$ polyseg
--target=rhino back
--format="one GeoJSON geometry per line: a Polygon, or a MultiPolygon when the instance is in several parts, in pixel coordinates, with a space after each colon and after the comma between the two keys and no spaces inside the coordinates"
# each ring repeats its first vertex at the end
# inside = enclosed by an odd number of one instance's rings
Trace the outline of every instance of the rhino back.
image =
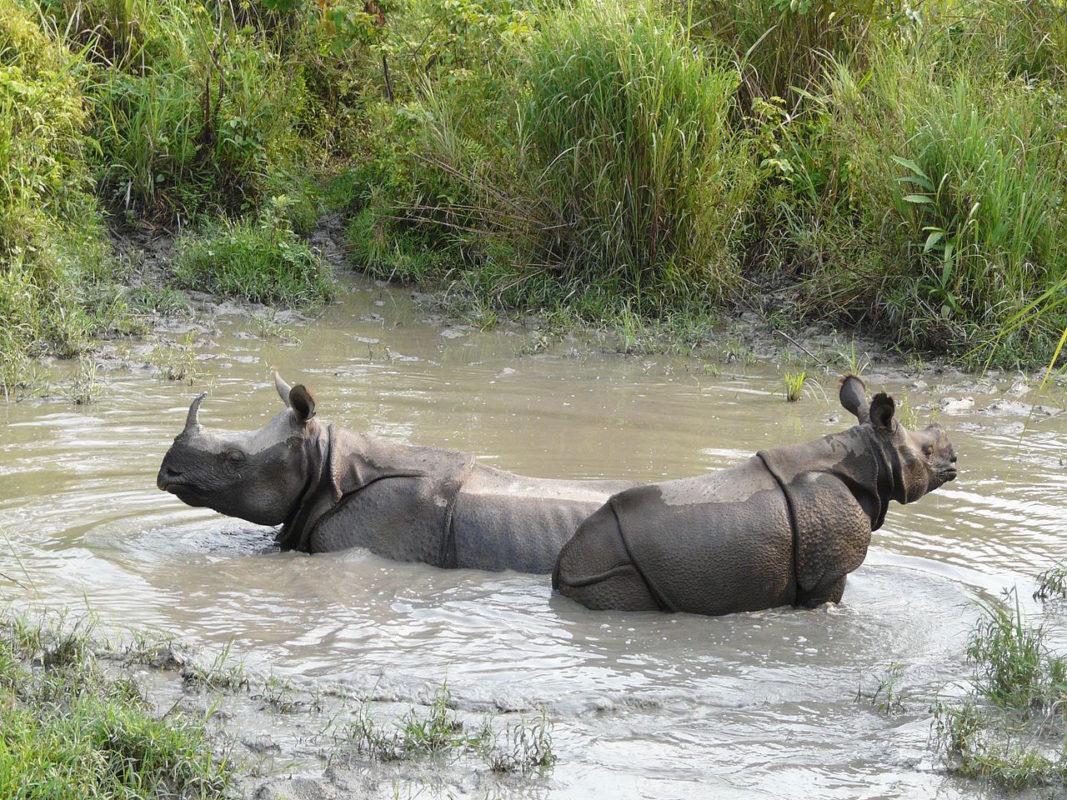
{"type": "Polygon", "coordinates": [[[709,615],[760,609],[793,603],[796,592],[793,559],[793,535],[788,506],[778,484],[755,457],[737,467],[693,478],[670,481],[625,492],[611,499],[624,544],[648,584],[666,608],[709,615]]]}
{"type": "Polygon", "coordinates": [[[560,591],[591,607],[654,608],[715,615],[792,603],[795,596],[792,531],[787,503],[776,481],[756,457],[737,467],[700,476],[633,488],[613,496],[606,506],[582,524],[562,551],[553,581],[560,591]]]}
{"type": "Polygon", "coordinates": [[[456,566],[489,570],[511,569],[524,572],[547,573],[552,571],[561,547],[574,533],[579,524],[604,503],[611,494],[630,487],[632,483],[620,481],[567,481],[524,477],[482,465],[476,465],[466,479],[458,496],[452,518],[456,566]]]}

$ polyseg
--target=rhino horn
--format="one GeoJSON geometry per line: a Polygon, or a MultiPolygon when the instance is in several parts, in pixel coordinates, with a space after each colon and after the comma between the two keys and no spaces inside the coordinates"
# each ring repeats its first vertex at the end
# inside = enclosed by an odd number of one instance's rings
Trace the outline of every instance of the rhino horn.
{"type": "Polygon", "coordinates": [[[186,431],[199,426],[198,415],[199,407],[206,396],[206,392],[201,392],[192,402],[189,409],[185,426],[186,431]]]}
{"type": "Polygon", "coordinates": [[[272,369],[273,376],[276,388],[279,395],[288,408],[290,405],[290,399],[291,387],[280,375],[277,369],[272,369]]]}
{"type": "Polygon", "coordinates": [[[847,374],[840,381],[839,398],[842,406],[856,417],[861,425],[870,421],[870,415],[867,403],[865,385],[859,377],[853,374],[847,374]]]}

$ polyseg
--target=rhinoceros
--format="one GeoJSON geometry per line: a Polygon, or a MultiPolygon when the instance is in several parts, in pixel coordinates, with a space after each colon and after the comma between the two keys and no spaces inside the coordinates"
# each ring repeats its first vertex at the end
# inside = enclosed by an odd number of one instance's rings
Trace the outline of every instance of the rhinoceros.
{"type": "Polygon", "coordinates": [[[856,426],[815,441],[763,450],[738,466],[700,476],[631,488],[615,495],[579,526],[574,536],[563,546],[553,573],[553,588],[592,609],[661,610],[716,615],[788,605],[810,607],[841,600],[847,575],[864,561],[873,530],[882,526],[890,499],[909,504],[956,477],[957,455],[940,425],[934,424],[919,432],[906,431],[895,418],[895,402],[884,393],[878,393],[867,408],[864,382],[852,375],[844,377],[839,392],[841,404],[859,420],[856,426]]]}
{"type": "Polygon", "coordinates": [[[184,428],[163,458],[156,485],[190,505],[204,507],[260,525],[283,525],[278,539],[281,549],[316,553],[360,546],[384,557],[439,566],[550,573],[563,543],[573,534],[579,522],[603,504],[610,495],[634,484],[626,480],[560,480],[525,477],[478,463],[473,456],[450,450],[399,444],[318,421],[314,396],[302,385],[290,386],[275,372],[275,387],[286,408],[259,430],[243,433],[214,432],[202,426],[197,418],[204,394],[192,400],[184,428]]]}

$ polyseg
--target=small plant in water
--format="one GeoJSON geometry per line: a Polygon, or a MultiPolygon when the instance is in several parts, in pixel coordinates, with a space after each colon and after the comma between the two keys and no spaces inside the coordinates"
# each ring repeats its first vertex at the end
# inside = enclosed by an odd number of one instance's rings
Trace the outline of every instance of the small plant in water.
{"type": "Polygon", "coordinates": [[[87,405],[93,402],[99,392],[99,385],[97,379],[97,367],[95,361],[91,356],[84,355],[79,358],[78,366],[71,379],[68,395],[71,402],[77,405],[87,405]]]}
{"type": "Polygon", "coordinates": [[[200,374],[196,362],[196,355],[194,347],[195,335],[191,333],[186,335],[181,343],[166,343],[157,348],[149,357],[149,361],[157,370],[160,377],[168,381],[181,381],[192,385],[200,374]]]}
{"type": "Polygon", "coordinates": [[[861,685],[857,692],[857,701],[867,700],[874,709],[886,716],[891,716],[905,712],[906,708],[901,698],[899,684],[904,668],[902,664],[892,663],[878,680],[878,684],[873,692],[867,693],[861,685]]]}
{"type": "Polygon", "coordinates": [[[232,645],[232,640],[215,659],[209,667],[204,667],[194,662],[188,663],[182,667],[180,673],[186,684],[202,688],[219,689],[235,692],[248,687],[248,680],[244,673],[244,664],[238,664],[234,666],[227,665],[232,645]]]}
{"type": "Polygon", "coordinates": [[[803,370],[798,372],[786,372],[784,380],[785,381],[786,399],[790,402],[795,402],[799,400],[806,378],[806,374],[803,370]]]}
{"type": "Polygon", "coordinates": [[[551,725],[543,708],[537,721],[528,725],[523,721],[510,726],[501,734],[494,731],[491,719],[485,718],[479,730],[467,731],[451,707],[451,697],[446,686],[441,686],[426,713],[420,713],[413,709],[393,723],[392,730],[374,721],[370,713],[369,704],[364,703],[348,729],[346,738],[357,751],[383,763],[443,754],[464,755],[480,755],[495,773],[525,773],[550,767],[557,761],[552,748],[551,725]]]}
{"type": "Polygon", "coordinates": [[[509,725],[504,735],[502,743],[495,740],[489,745],[486,757],[491,769],[498,773],[517,773],[525,774],[531,771],[551,767],[557,759],[552,747],[552,723],[548,720],[546,710],[542,708],[539,719],[529,726],[523,721],[513,726],[509,725]]]}
{"type": "Polygon", "coordinates": [[[1067,599],[1067,568],[1060,566],[1056,566],[1045,571],[1038,576],[1039,587],[1033,594],[1034,599],[1043,601],[1067,599]]]}
{"type": "Polygon", "coordinates": [[[985,779],[1013,790],[1067,780],[1067,757],[1063,745],[1067,722],[1062,700],[1067,696],[1067,661],[1047,648],[1045,628],[1024,622],[1015,588],[1005,594],[1005,603],[982,606],[983,615],[972,632],[967,654],[974,665],[970,692],[960,700],[934,704],[933,740],[952,771],[969,777],[985,779]]]}

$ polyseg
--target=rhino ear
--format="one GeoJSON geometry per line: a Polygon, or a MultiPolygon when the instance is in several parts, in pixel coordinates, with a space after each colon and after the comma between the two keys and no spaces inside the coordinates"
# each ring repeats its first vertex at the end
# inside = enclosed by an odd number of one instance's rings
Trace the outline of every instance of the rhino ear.
{"type": "Polygon", "coordinates": [[[840,382],[839,397],[842,406],[856,417],[861,425],[870,421],[870,415],[867,404],[865,385],[859,377],[851,373],[843,376],[840,382]]]}
{"type": "Polygon", "coordinates": [[[277,369],[272,369],[273,376],[277,392],[285,405],[288,407],[290,406],[290,399],[291,387],[280,375],[277,369]]]}
{"type": "Polygon", "coordinates": [[[309,391],[302,385],[295,385],[290,391],[288,399],[288,404],[297,415],[298,419],[302,422],[306,422],[312,418],[316,412],[316,401],[309,391]]]}
{"type": "Polygon", "coordinates": [[[871,422],[876,429],[888,432],[892,432],[894,423],[895,405],[893,398],[883,393],[879,393],[874,398],[871,404],[869,414],[871,422]]]}

